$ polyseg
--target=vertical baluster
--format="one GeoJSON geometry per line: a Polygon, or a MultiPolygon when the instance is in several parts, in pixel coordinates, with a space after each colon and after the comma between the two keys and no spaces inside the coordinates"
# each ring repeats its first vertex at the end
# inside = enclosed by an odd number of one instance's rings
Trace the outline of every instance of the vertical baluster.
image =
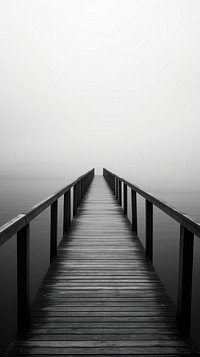
{"type": "Polygon", "coordinates": [[[146,201],[146,253],[150,260],[153,261],[153,204],[147,200],[146,201]]]}
{"type": "Polygon", "coordinates": [[[76,198],[77,194],[76,192],[77,190],[76,183],[73,187],[73,216],[75,216],[76,212],[77,196],[76,198]]]}
{"type": "Polygon", "coordinates": [[[70,188],[67,192],[67,228],[68,230],[71,225],[71,191],[70,188]]]}
{"type": "Polygon", "coordinates": [[[50,263],[51,263],[54,257],[57,253],[57,218],[58,206],[58,202],[57,200],[52,204],[51,205],[51,209],[50,226],[50,263]]]}
{"type": "Polygon", "coordinates": [[[68,230],[71,224],[71,193],[70,188],[64,195],[64,199],[63,216],[63,234],[68,230]]]}
{"type": "Polygon", "coordinates": [[[118,201],[119,187],[118,182],[118,178],[116,178],[116,198],[118,201]]]}
{"type": "Polygon", "coordinates": [[[81,202],[83,200],[84,192],[84,180],[82,177],[81,182],[81,202]]]}
{"type": "Polygon", "coordinates": [[[81,202],[81,180],[79,180],[79,206],[81,202]]]}
{"type": "Polygon", "coordinates": [[[124,212],[127,216],[127,186],[124,182],[123,186],[124,190],[124,198],[123,196],[124,200],[124,212]]]}
{"type": "Polygon", "coordinates": [[[177,313],[182,325],[188,330],[190,330],[191,312],[192,290],[192,283],[193,261],[193,256],[194,234],[189,231],[181,225],[180,228],[180,237],[179,260],[179,275],[178,290],[178,294],[177,313]]]}
{"type": "Polygon", "coordinates": [[[84,176],[83,183],[83,192],[85,196],[86,190],[86,178],[84,176]]]}
{"type": "Polygon", "coordinates": [[[132,188],[131,191],[131,196],[132,212],[132,230],[136,232],[137,235],[137,201],[136,190],[135,192],[132,188]]]}
{"type": "Polygon", "coordinates": [[[28,223],[25,227],[20,230],[17,234],[17,309],[18,323],[18,327],[22,327],[24,325],[29,321],[30,313],[30,227],[28,223]]]}
{"type": "Polygon", "coordinates": [[[78,181],[76,184],[76,210],[77,212],[78,204],[78,181]]]}
{"type": "Polygon", "coordinates": [[[76,186],[77,184],[77,195],[76,199],[77,203],[76,201],[76,206],[78,209],[79,203],[79,182],[77,182],[76,186]]]}
{"type": "Polygon", "coordinates": [[[119,182],[119,199],[118,200],[120,205],[122,205],[122,183],[120,179],[119,182]]]}
{"type": "Polygon", "coordinates": [[[75,217],[76,211],[76,183],[74,186],[74,196],[73,209],[73,214],[75,217]]]}
{"type": "Polygon", "coordinates": [[[78,208],[80,201],[79,202],[80,196],[80,189],[79,180],[77,183],[77,208],[78,208]]]}

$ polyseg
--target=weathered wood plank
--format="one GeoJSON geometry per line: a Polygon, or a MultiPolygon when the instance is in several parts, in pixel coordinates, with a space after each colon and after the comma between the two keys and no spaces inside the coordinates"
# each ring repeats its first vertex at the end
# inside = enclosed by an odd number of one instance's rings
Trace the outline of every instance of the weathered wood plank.
{"type": "Polygon", "coordinates": [[[12,350],[12,347],[7,355],[33,355],[45,355],[49,354],[55,356],[56,354],[68,356],[69,355],[85,355],[87,356],[92,354],[97,355],[112,355],[114,354],[120,356],[129,354],[133,356],[138,355],[144,355],[144,351],[145,347],[148,348],[148,353],[154,356],[156,355],[160,356],[164,351],[165,355],[169,355],[174,354],[183,356],[184,354],[187,355],[190,353],[194,352],[194,348],[190,347],[175,346],[173,347],[163,346],[150,347],[152,346],[130,347],[125,346],[123,347],[85,347],[80,346],[80,347],[49,347],[43,346],[39,347],[31,346],[15,345],[12,350]]]}

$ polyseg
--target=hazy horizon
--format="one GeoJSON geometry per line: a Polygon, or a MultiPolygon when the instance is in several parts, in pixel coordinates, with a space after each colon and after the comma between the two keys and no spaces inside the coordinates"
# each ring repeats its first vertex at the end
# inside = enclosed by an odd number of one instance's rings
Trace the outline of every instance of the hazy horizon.
{"type": "Polygon", "coordinates": [[[199,65],[200,51],[200,2],[196,0],[126,0],[122,1],[62,0],[58,1],[52,0],[2,0],[0,4],[0,37],[1,55],[0,59],[1,131],[1,145],[0,155],[1,175],[32,177],[48,175],[64,178],[74,167],[74,175],[96,166],[98,175],[102,173],[102,167],[117,171],[118,175],[131,177],[138,185],[153,188],[157,185],[169,189],[199,190],[200,173],[197,167],[200,149],[199,135],[200,123],[200,69],[199,65]]]}

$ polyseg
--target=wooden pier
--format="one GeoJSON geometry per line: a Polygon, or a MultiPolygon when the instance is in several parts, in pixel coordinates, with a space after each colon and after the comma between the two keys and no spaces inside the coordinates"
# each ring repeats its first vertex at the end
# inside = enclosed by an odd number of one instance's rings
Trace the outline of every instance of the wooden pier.
{"type": "MultiPolygon", "coordinates": [[[[124,185],[122,194],[121,179],[104,169],[104,176],[95,176],[93,171],[88,173],[62,192],[65,196],[64,223],[64,236],[57,250],[56,240],[57,224],[57,198],[61,196],[61,190],[57,196],[56,201],[49,198],[51,206],[51,248],[50,259],[52,263],[29,310],[27,290],[28,283],[27,262],[23,268],[26,272],[25,276],[26,286],[23,292],[22,282],[18,284],[18,298],[20,302],[20,292],[23,293],[25,306],[18,301],[19,330],[15,340],[10,345],[5,355],[66,356],[170,356],[199,355],[194,346],[189,336],[188,319],[191,311],[182,311],[179,304],[178,316],[174,305],[165,290],[152,265],[152,245],[153,239],[151,202],[147,205],[146,216],[146,224],[149,230],[146,235],[148,242],[146,252],[143,248],[136,234],[137,227],[136,194],[137,187],[131,188],[133,225],[127,220],[127,181],[124,185]],[[71,196],[69,189],[73,187],[74,220],[71,222],[69,211],[71,196]],[[123,200],[123,210],[121,206],[123,200]]],[[[184,304],[182,296],[183,290],[181,282],[184,274],[181,270],[179,284],[181,291],[179,295],[180,304],[184,304]]],[[[20,232],[25,232],[23,238],[27,238],[27,228],[22,227],[20,232]]],[[[184,260],[181,256],[180,267],[186,266],[184,260]]],[[[27,258],[27,248],[24,254],[27,258]]]]}

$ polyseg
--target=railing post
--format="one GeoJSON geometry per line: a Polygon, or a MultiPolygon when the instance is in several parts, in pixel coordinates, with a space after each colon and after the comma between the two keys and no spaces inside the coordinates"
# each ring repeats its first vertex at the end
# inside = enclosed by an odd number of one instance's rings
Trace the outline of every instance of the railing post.
{"type": "Polygon", "coordinates": [[[28,223],[25,227],[18,231],[17,236],[17,305],[18,327],[26,325],[29,320],[30,314],[30,227],[28,223]]]}
{"type": "Polygon", "coordinates": [[[79,204],[79,182],[77,182],[76,187],[77,187],[76,190],[76,197],[77,195],[76,200],[76,210],[78,208],[79,204]]]}
{"type": "Polygon", "coordinates": [[[51,219],[50,226],[50,263],[51,263],[54,257],[57,253],[57,220],[58,204],[58,200],[55,201],[55,202],[51,204],[51,216],[50,221],[51,219]]]}
{"type": "Polygon", "coordinates": [[[85,180],[81,179],[81,202],[83,200],[84,192],[84,181],[85,180]]]}
{"type": "Polygon", "coordinates": [[[73,215],[75,216],[78,205],[78,184],[77,182],[74,186],[74,192],[73,207],[73,215]]]}
{"type": "Polygon", "coordinates": [[[180,237],[179,260],[179,273],[178,290],[177,313],[181,323],[187,330],[190,330],[191,314],[192,289],[193,261],[193,256],[194,234],[189,231],[181,225],[180,228],[180,237]]]}
{"type": "Polygon", "coordinates": [[[64,199],[63,216],[63,234],[69,229],[71,222],[71,193],[70,188],[64,195],[64,199]]]}
{"type": "Polygon", "coordinates": [[[153,204],[147,200],[146,201],[146,253],[150,260],[153,261],[153,204]]]}
{"type": "Polygon", "coordinates": [[[75,216],[77,207],[77,187],[76,183],[73,187],[73,216],[75,216]]]}
{"type": "Polygon", "coordinates": [[[77,208],[78,208],[80,201],[80,185],[78,180],[77,185],[77,208]]]}
{"type": "Polygon", "coordinates": [[[116,192],[115,181],[115,176],[113,174],[113,190],[114,196],[116,192]]]}
{"type": "Polygon", "coordinates": [[[120,205],[122,205],[122,184],[121,180],[118,180],[119,184],[119,196],[118,200],[120,205]]]}
{"type": "Polygon", "coordinates": [[[132,211],[132,230],[136,232],[137,235],[137,203],[136,190],[135,192],[132,188],[131,191],[131,195],[132,211]]]}
{"type": "Polygon", "coordinates": [[[124,198],[123,202],[124,200],[124,212],[127,216],[127,186],[124,182],[123,186],[124,190],[123,194],[124,194],[123,200],[124,198]]]}
{"type": "Polygon", "coordinates": [[[87,188],[87,177],[84,177],[84,196],[86,194],[87,188]]]}
{"type": "Polygon", "coordinates": [[[116,198],[118,201],[119,188],[118,181],[119,181],[117,177],[116,180],[116,198]]]}
{"type": "Polygon", "coordinates": [[[82,181],[82,197],[84,197],[85,193],[85,178],[83,178],[82,181]]]}
{"type": "Polygon", "coordinates": [[[78,183],[79,187],[79,206],[81,202],[81,181],[80,179],[78,183]]]}

